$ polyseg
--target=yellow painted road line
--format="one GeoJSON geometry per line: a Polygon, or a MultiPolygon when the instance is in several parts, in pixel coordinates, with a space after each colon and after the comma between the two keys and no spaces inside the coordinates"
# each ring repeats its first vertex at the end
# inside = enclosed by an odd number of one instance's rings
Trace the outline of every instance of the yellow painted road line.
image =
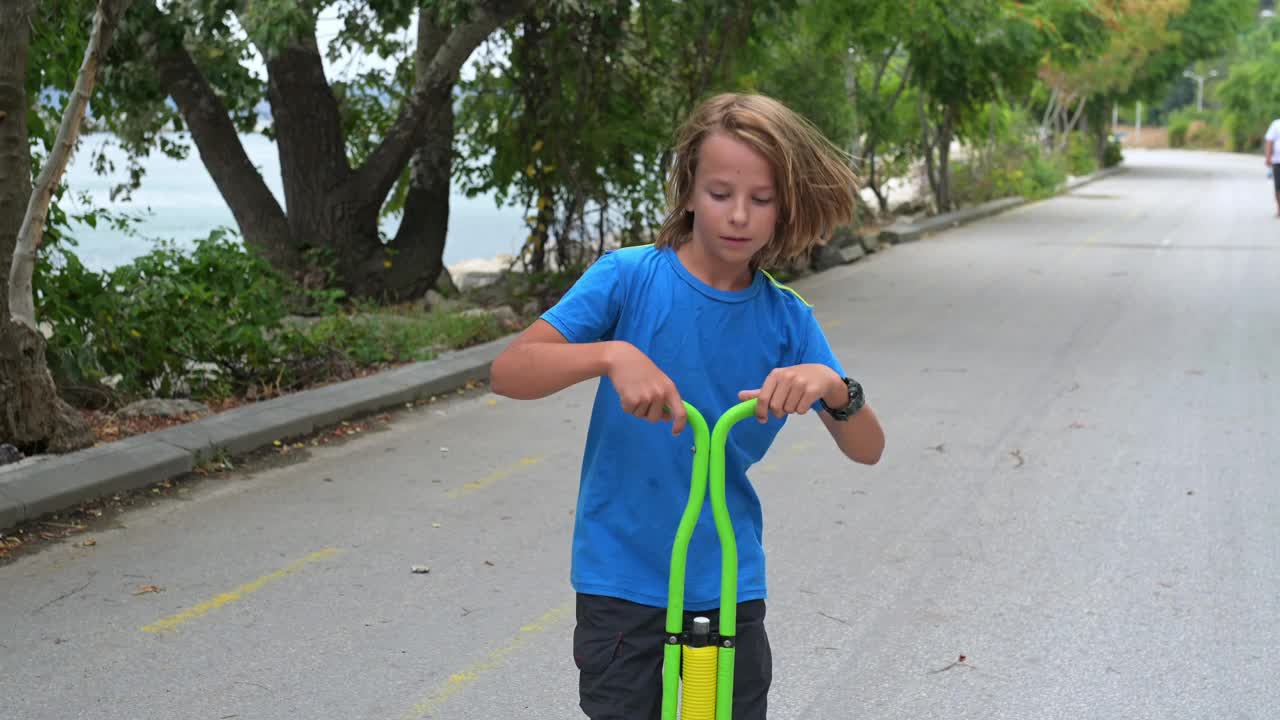
{"type": "Polygon", "coordinates": [[[516,464],[500,469],[481,479],[469,482],[458,488],[447,491],[448,497],[455,499],[493,484],[513,474],[519,470],[543,462],[544,457],[527,457],[522,459],[516,464]]]}
{"type": "Polygon", "coordinates": [[[501,668],[512,654],[526,647],[536,638],[561,621],[567,616],[572,616],[572,606],[566,605],[551,610],[530,623],[522,627],[517,635],[505,645],[489,653],[485,658],[462,670],[451,675],[446,682],[414,706],[402,716],[402,720],[416,720],[436,711],[448,701],[473,685],[486,674],[501,668]]]}
{"type": "Polygon", "coordinates": [[[212,611],[235,602],[250,594],[259,590],[270,583],[296,573],[310,563],[332,557],[341,551],[335,548],[328,548],[311,554],[281,569],[240,586],[229,592],[221,594],[194,607],[140,628],[145,632],[156,633],[172,630],[185,623],[200,617],[212,611]]]}

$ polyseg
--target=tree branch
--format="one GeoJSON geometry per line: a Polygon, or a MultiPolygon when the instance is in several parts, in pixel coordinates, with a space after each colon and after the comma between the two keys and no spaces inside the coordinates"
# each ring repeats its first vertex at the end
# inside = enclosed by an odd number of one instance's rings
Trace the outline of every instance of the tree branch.
{"type": "Polygon", "coordinates": [[[161,85],[176,104],[189,130],[205,167],[232,213],[246,243],[260,250],[275,267],[288,267],[293,259],[287,251],[289,232],[286,214],[245,151],[225,105],[203,75],[190,54],[180,41],[181,29],[168,25],[169,21],[151,2],[152,22],[161,26],[143,34],[140,40],[156,69],[161,85]]]}
{"type": "Polygon", "coordinates": [[[419,21],[415,82],[412,94],[380,143],[353,176],[356,190],[366,198],[380,199],[387,195],[422,138],[426,127],[424,120],[430,106],[443,90],[451,90],[462,65],[478,45],[501,24],[533,4],[531,0],[492,0],[478,5],[469,21],[453,28],[437,45],[432,44],[438,36],[436,23],[419,21]]]}
{"type": "Polygon", "coordinates": [[[111,45],[116,27],[131,0],[100,0],[96,8],[90,37],[74,88],[64,111],[54,145],[34,185],[17,239],[9,277],[9,304],[12,318],[36,331],[32,281],[37,251],[42,241],[45,223],[54,192],[66,168],[75,145],[102,60],[111,45]]]}

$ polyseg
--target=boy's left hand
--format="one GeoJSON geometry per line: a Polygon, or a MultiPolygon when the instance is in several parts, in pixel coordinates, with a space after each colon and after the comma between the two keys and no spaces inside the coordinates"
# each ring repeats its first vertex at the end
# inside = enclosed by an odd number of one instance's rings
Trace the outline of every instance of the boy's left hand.
{"type": "Polygon", "coordinates": [[[848,391],[843,379],[829,366],[818,364],[805,364],[772,370],[759,389],[739,391],[739,401],[758,398],[755,414],[760,423],[767,422],[770,412],[778,419],[788,414],[804,414],[822,397],[831,407],[843,407],[848,402],[848,391]]]}

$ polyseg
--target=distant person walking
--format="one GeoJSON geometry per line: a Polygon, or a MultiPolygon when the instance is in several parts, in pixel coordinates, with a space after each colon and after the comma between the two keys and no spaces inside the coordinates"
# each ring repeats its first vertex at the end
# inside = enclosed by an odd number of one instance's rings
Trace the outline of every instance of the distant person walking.
{"type": "Polygon", "coordinates": [[[1275,167],[1280,159],[1275,153],[1277,142],[1280,142],[1280,118],[1272,121],[1265,135],[1265,163],[1273,180],[1275,197],[1277,208],[1277,216],[1280,217],[1280,168],[1275,167]]]}

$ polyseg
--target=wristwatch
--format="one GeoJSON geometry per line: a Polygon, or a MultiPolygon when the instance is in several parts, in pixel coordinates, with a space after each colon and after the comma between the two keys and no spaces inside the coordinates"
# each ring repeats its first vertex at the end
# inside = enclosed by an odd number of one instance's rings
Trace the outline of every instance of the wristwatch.
{"type": "Polygon", "coordinates": [[[844,376],[843,380],[848,388],[848,404],[842,408],[831,408],[822,398],[820,401],[823,409],[831,415],[834,420],[845,421],[861,410],[865,403],[865,398],[862,386],[857,381],[844,376]]]}

